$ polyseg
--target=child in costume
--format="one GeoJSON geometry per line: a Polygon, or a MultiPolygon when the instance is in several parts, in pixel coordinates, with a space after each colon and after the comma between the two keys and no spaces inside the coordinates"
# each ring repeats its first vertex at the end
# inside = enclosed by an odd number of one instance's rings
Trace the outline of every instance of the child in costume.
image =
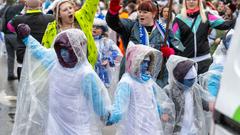
{"type": "Polygon", "coordinates": [[[157,85],[153,79],[157,77],[160,67],[162,59],[160,51],[150,47],[142,45],[129,45],[126,54],[126,71],[123,75],[117,87],[114,99],[114,103],[112,112],[110,117],[107,122],[107,126],[115,123],[119,123],[117,130],[117,134],[124,135],[162,135],[170,133],[173,125],[174,119],[174,106],[173,102],[169,99],[164,91],[157,85]],[[162,123],[161,118],[163,121],[162,123]]]}
{"type": "MultiPolygon", "coordinates": [[[[115,90],[119,77],[119,70],[122,57],[123,57],[120,50],[114,41],[108,38],[107,39],[107,34],[108,28],[106,23],[104,20],[97,18],[95,18],[93,28],[93,35],[98,51],[98,58],[97,62],[95,66],[95,70],[101,79],[104,83],[106,87],[110,90],[110,93],[114,93],[113,91],[115,90]]],[[[114,94],[109,94],[112,95],[114,94]]]]}
{"type": "Polygon", "coordinates": [[[169,84],[164,89],[168,95],[170,99],[174,102],[176,111],[176,119],[173,134],[176,135],[188,135],[192,134],[197,135],[207,135],[205,124],[205,120],[204,115],[203,108],[206,110],[213,110],[213,97],[206,91],[197,83],[197,64],[192,60],[180,56],[172,55],[168,60],[166,65],[169,73],[169,84]]]}
{"type": "Polygon", "coordinates": [[[87,39],[84,33],[78,29],[69,29],[59,33],[56,37],[53,43],[52,48],[48,49],[44,47],[31,36],[29,37],[30,29],[26,24],[21,24],[18,28],[18,33],[27,47],[27,54],[23,69],[23,74],[20,83],[19,93],[17,106],[16,119],[13,130],[13,134],[41,135],[45,134],[50,135],[64,135],[68,134],[83,135],[101,135],[100,125],[102,120],[106,119],[109,115],[110,103],[110,99],[106,89],[98,76],[92,68],[86,57],[87,47],[87,39]]]}

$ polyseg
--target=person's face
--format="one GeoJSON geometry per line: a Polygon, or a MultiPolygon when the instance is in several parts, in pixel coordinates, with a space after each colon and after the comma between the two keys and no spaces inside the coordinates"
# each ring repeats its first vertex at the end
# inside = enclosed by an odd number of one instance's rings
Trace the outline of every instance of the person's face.
{"type": "Polygon", "coordinates": [[[146,26],[151,26],[155,23],[154,22],[155,13],[154,13],[147,11],[139,10],[138,13],[139,17],[139,21],[141,25],[146,26]]]}
{"type": "Polygon", "coordinates": [[[220,12],[224,12],[225,8],[224,4],[222,3],[224,2],[219,2],[218,4],[217,11],[220,12]]]}
{"type": "Polygon", "coordinates": [[[150,60],[148,59],[144,59],[141,64],[140,67],[142,75],[143,74],[145,74],[149,72],[148,69],[149,71],[150,60]]]}
{"type": "Polygon", "coordinates": [[[92,33],[93,36],[98,36],[102,35],[103,32],[101,27],[97,26],[93,26],[92,33]]]}
{"type": "Polygon", "coordinates": [[[168,19],[168,16],[169,8],[164,8],[162,13],[163,17],[163,18],[168,19]]]}
{"type": "Polygon", "coordinates": [[[59,10],[59,16],[61,20],[62,23],[65,24],[72,24],[74,21],[74,14],[75,10],[74,12],[74,7],[71,3],[67,2],[65,2],[61,4],[59,10]]]}
{"type": "Polygon", "coordinates": [[[187,9],[194,9],[198,7],[198,0],[186,0],[186,5],[187,9]]]}
{"type": "Polygon", "coordinates": [[[56,40],[54,46],[55,52],[56,52],[59,63],[64,67],[68,68],[72,68],[77,64],[78,60],[67,36],[64,32],[63,34],[59,35],[56,40]]]}

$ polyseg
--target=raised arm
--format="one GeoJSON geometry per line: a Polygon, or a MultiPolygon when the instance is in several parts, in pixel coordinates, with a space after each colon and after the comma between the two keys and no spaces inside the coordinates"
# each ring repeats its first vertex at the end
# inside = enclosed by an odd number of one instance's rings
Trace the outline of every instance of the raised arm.
{"type": "Polygon", "coordinates": [[[212,28],[223,30],[225,30],[229,29],[234,28],[236,21],[236,19],[234,19],[230,21],[226,21],[221,17],[217,15],[215,15],[209,12],[208,14],[208,18],[211,29],[212,28]]]}
{"type": "MultiPolygon", "coordinates": [[[[95,12],[96,13],[99,0],[86,0],[83,6],[82,7],[82,8],[75,12],[75,16],[78,22],[80,23],[84,22],[83,23],[88,25],[88,26],[92,28],[93,22],[95,16],[95,12]]],[[[85,26],[82,24],[80,24],[80,26],[85,26]]]]}
{"type": "Polygon", "coordinates": [[[30,35],[30,29],[28,25],[24,24],[19,24],[19,26],[17,28],[17,33],[19,38],[22,39],[23,43],[26,45],[30,52],[33,56],[34,57],[38,60],[42,61],[42,63],[45,67],[52,66],[54,61],[56,57],[56,56],[52,49],[48,49],[44,47],[34,38],[30,35]]]}

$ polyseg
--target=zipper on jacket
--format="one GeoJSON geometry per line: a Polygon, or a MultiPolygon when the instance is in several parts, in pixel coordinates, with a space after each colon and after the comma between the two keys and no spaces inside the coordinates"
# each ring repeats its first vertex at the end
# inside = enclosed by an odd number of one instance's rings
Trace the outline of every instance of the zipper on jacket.
{"type": "Polygon", "coordinates": [[[194,34],[194,58],[198,57],[197,56],[197,42],[196,31],[195,26],[193,26],[194,34]]]}

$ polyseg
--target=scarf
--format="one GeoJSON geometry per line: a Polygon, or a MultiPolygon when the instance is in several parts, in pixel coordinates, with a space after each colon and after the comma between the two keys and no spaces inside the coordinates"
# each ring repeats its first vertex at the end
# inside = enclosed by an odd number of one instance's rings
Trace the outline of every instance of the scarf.
{"type": "MultiPolygon", "coordinates": [[[[146,31],[145,27],[140,24],[139,25],[139,31],[140,35],[139,33],[140,39],[140,44],[146,45],[149,46],[149,35],[147,33],[147,29],[146,31]]],[[[159,31],[163,39],[165,39],[165,35],[166,31],[163,25],[158,21],[156,21],[155,25],[152,30],[156,29],[155,28],[156,26],[159,31]]],[[[169,43],[167,40],[167,44],[169,47],[169,43]]]]}

